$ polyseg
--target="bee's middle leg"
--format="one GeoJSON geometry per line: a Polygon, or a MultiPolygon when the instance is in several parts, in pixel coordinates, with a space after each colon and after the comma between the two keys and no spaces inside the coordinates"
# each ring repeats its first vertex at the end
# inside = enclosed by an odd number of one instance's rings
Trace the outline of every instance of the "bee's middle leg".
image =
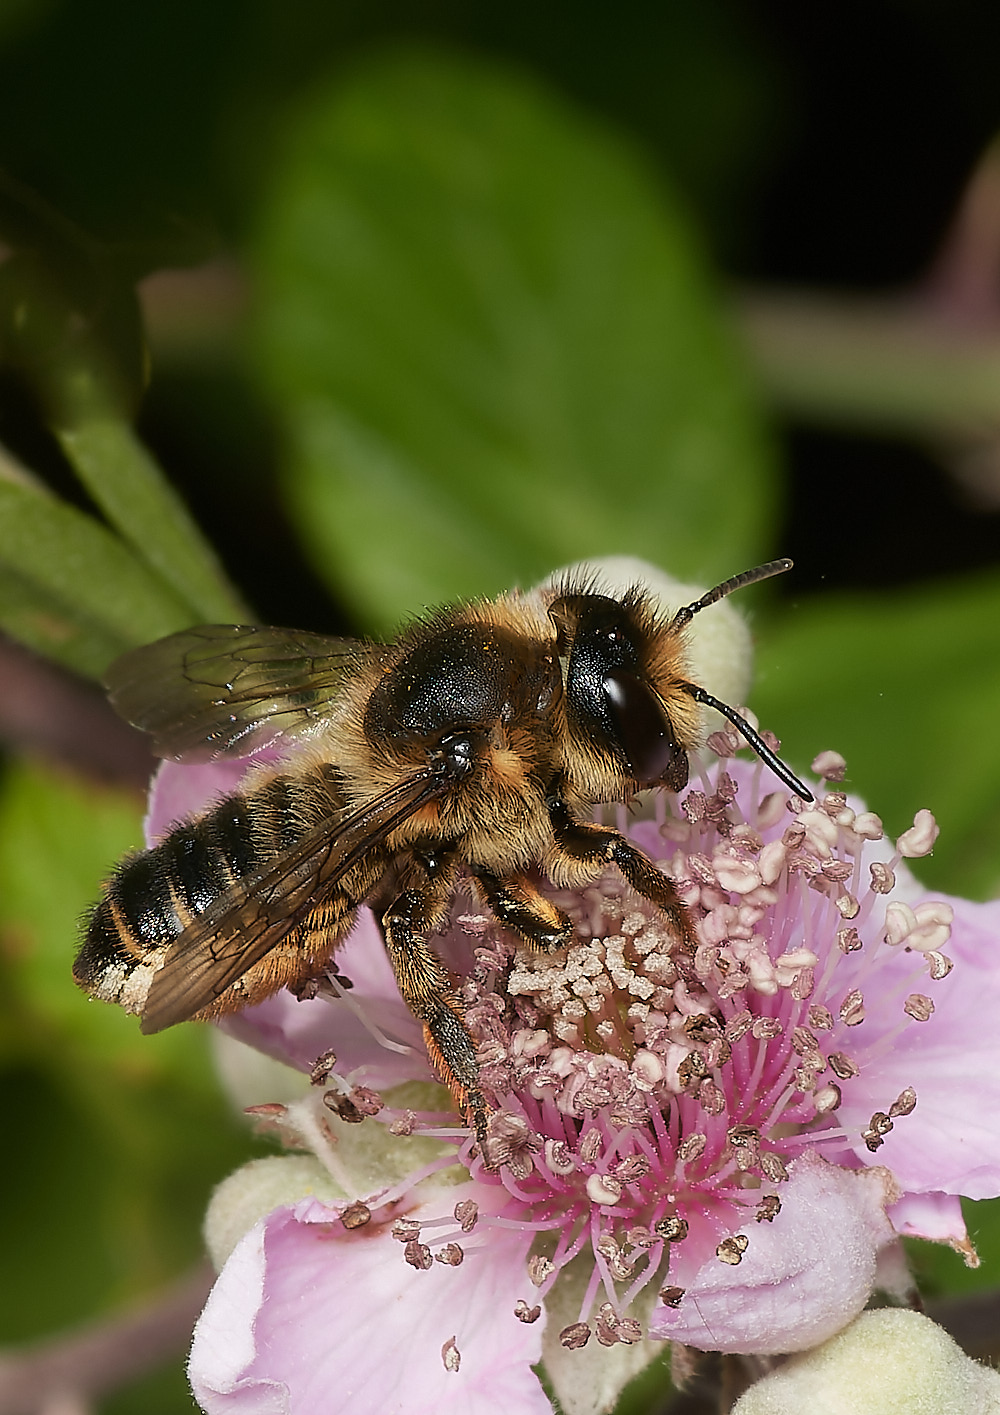
{"type": "Polygon", "coordinates": [[[435,932],[445,919],[448,895],[432,887],[405,889],[385,913],[382,922],[388,955],[403,998],[411,1012],[423,1023],[425,1039],[433,1063],[473,1122],[485,1158],[489,1109],[479,1085],[479,1067],[474,1043],[463,1019],[463,1008],[443,964],[426,942],[426,935],[435,932]]]}

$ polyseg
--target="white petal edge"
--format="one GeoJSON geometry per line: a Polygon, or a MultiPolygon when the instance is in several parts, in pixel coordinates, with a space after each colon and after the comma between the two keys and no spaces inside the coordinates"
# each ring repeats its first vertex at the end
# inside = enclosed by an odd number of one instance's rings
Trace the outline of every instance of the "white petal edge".
{"type": "MultiPolygon", "coordinates": [[[[486,1226],[461,1240],[467,1256],[459,1268],[436,1263],[424,1272],[409,1266],[388,1225],[345,1233],[332,1209],[310,1200],[274,1212],[238,1245],[223,1271],[196,1332],[189,1375],[197,1398],[209,1415],[314,1415],[331,1407],[345,1415],[507,1415],[550,1415],[550,1405],[530,1367],[540,1358],[544,1318],[528,1326],[513,1315],[518,1298],[531,1299],[525,1261],[532,1234],[486,1226]],[[453,1337],[461,1358],[459,1370],[447,1370],[442,1352],[453,1337]]],[[[488,1206],[492,1191],[469,1184],[442,1191],[406,1216],[426,1221],[449,1214],[457,1200],[473,1196],[488,1206]]]]}

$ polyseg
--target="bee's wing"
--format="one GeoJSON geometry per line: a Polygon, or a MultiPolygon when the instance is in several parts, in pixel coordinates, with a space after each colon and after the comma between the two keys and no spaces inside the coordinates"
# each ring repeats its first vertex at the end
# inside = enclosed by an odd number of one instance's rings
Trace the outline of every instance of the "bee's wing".
{"type": "Polygon", "coordinates": [[[143,1009],[141,1031],[152,1034],[188,1018],[214,1002],[226,988],[277,945],[334,886],[365,853],[426,803],[442,793],[448,782],[440,771],[428,770],[411,776],[399,786],[339,820],[318,827],[277,860],[250,873],[189,924],[170,945],[163,965],[155,974],[143,1009]]]}
{"type": "Polygon", "coordinates": [[[242,756],[284,733],[301,732],[328,714],[346,678],[380,651],[378,647],[356,641],[279,628],[256,626],[208,625],[185,630],[126,653],[111,666],[104,683],[119,715],[152,735],[158,755],[190,761],[207,760],[228,753],[242,756]]]}

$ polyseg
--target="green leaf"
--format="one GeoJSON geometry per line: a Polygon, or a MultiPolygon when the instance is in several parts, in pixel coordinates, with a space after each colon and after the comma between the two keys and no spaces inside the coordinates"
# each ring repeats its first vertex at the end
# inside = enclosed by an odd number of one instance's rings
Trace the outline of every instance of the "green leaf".
{"type": "Polygon", "coordinates": [[[257,269],[263,293],[258,358],[288,427],[288,495],[316,564],[372,626],[384,629],[421,604],[532,581],[558,565],[589,555],[627,552],[667,564],[674,573],[711,581],[750,564],[764,546],[772,514],[771,460],[741,365],[718,313],[714,294],[677,201],[624,140],[523,77],[469,58],[412,53],[373,61],[345,85],[328,85],[294,123],[285,162],[269,198],[257,269]]]}
{"type": "MultiPolygon", "coordinates": [[[[130,426],[129,418],[143,386],[144,356],[140,315],[134,289],[109,254],[52,212],[44,210],[39,237],[55,228],[49,265],[33,250],[18,253],[0,267],[0,359],[30,384],[68,458],[94,501],[159,586],[186,608],[182,623],[246,617],[214,556],[183,503],[130,426]]],[[[0,216],[10,202],[26,211],[28,233],[35,213],[26,194],[17,191],[13,200],[0,173],[0,216]]],[[[43,560],[38,567],[43,574],[51,568],[43,560]]]]}
{"type": "Polygon", "coordinates": [[[101,884],[120,857],[142,845],[141,800],[136,793],[90,787],[65,772],[33,764],[14,763],[5,770],[0,798],[0,923],[4,947],[0,955],[5,983],[0,1004],[12,1013],[1,1033],[8,1049],[15,1038],[33,1050],[42,1033],[58,1031],[64,1042],[114,1060],[130,1050],[145,1072],[164,1071],[159,1059],[176,1052],[185,1033],[179,1028],[165,1034],[166,1048],[150,1047],[135,1023],[117,1008],[92,1002],[73,983],[71,971],[80,933],[80,920],[99,895],[101,884]],[[27,1031],[17,1024],[17,1017],[31,1017],[27,1031]]]}
{"type": "Polygon", "coordinates": [[[74,984],[71,973],[81,916],[99,893],[101,880],[121,854],[141,841],[138,797],[84,785],[69,775],[31,764],[8,768],[0,790],[0,1095],[8,1113],[17,1116],[17,1141],[0,1167],[0,1205],[17,1219],[4,1228],[4,1284],[0,1285],[0,1328],[9,1342],[41,1335],[155,1287],[201,1257],[200,1222],[211,1186],[252,1151],[247,1135],[217,1094],[206,1036],[200,1027],[173,1028],[162,1037],[142,1037],[135,1018],[114,1007],[89,1000],[74,984]]]}
{"type": "Polygon", "coordinates": [[[930,807],[942,828],[933,856],[917,863],[922,880],[953,892],[991,897],[1000,887],[1000,760],[996,726],[1000,716],[1000,576],[993,572],[884,596],[833,595],[801,602],[761,630],[759,681],[752,702],[763,723],[781,736],[784,754],[797,767],[806,766],[820,750],[833,747],[848,760],[848,787],[863,796],[894,836],[909,825],[917,808],[930,807]]]}
{"type": "Polygon", "coordinates": [[[108,417],[82,419],[72,427],[57,429],[62,446],[91,495],[134,552],[189,608],[193,622],[243,622],[249,614],[226,580],[217,559],[181,499],[167,481],[158,465],[126,422],[108,417]]]}
{"type": "Polygon", "coordinates": [[[197,616],[134,556],[112,533],[89,516],[63,502],[28,478],[15,479],[0,465],[0,627],[29,646],[82,673],[99,676],[111,660],[126,649],[186,626],[197,616]]]}

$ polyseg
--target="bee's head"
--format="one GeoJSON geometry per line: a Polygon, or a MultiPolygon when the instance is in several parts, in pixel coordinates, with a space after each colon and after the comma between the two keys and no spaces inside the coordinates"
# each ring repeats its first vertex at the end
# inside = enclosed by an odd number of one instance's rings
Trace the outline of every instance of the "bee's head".
{"type": "Polygon", "coordinates": [[[665,619],[648,593],[636,585],[617,598],[597,592],[593,586],[557,588],[548,612],[557,629],[567,725],[577,776],[594,799],[614,799],[634,788],[663,787],[677,792],[687,784],[689,768],[688,752],[701,744],[701,704],[716,709],[737,727],[751,747],[790,789],[809,801],[813,796],[737,711],[690,680],[684,639],[693,616],[738,588],[790,568],[790,560],[772,562],[724,582],[665,619]]]}
{"type": "Polygon", "coordinates": [[[606,775],[617,786],[683,788],[689,776],[688,749],[697,745],[700,720],[698,708],[686,688],[681,636],[659,623],[643,592],[635,590],[618,599],[594,592],[564,593],[551,604],[549,614],[558,629],[567,727],[574,748],[587,762],[587,776],[606,775]]]}

